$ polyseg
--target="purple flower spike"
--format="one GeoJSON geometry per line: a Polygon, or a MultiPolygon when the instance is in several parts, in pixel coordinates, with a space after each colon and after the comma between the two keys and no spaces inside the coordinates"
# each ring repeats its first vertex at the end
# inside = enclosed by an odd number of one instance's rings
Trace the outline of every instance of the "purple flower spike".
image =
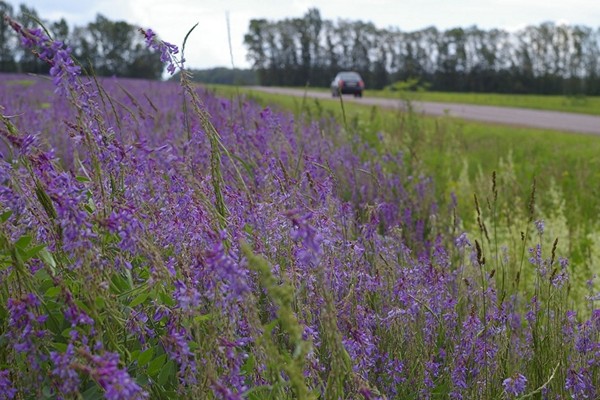
{"type": "Polygon", "coordinates": [[[317,265],[320,259],[323,254],[323,250],[321,246],[323,239],[322,235],[313,227],[308,222],[313,215],[309,213],[300,216],[297,211],[290,211],[286,214],[292,222],[293,226],[290,235],[293,240],[302,244],[302,248],[299,250],[298,255],[299,259],[309,264],[317,265]]]}
{"type": "Polygon", "coordinates": [[[543,235],[545,227],[545,224],[543,220],[538,220],[536,221],[535,222],[536,228],[539,234],[539,235],[543,235]]]}
{"type": "Polygon", "coordinates": [[[167,69],[170,75],[174,75],[177,64],[183,67],[182,62],[180,63],[175,56],[179,53],[178,47],[170,43],[160,40],[152,30],[153,29],[149,29],[145,30],[140,28],[140,32],[144,35],[147,47],[151,48],[161,53],[161,61],[168,64],[167,69]]]}
{"type": "Polygon", "coordinates": [[[11,381],[9,377],[10,372],[7,370],[0,370],[0,400],[10,400],[15,398],[17,391],[12,385],[11,381]]]}
{"type": "Polygon", "coordinates": [[[69,344],[65,353],[51,352],[50,358],[54,366],[52,373],[57,378],[58,385],[58,389],[62,395],[66,395],[74,393],[78,390],[80,382],[79,376],[72,363],[75,361],[75,351],[73,345],[69,344]]]}
{"type": "Polygon", "coordinates": [[[578,371],[571,369],[568,371],[565,384],[565,388],[570,392],[573,399],[597,399],[597,385],[592,382],[591,372],[581,367],[578,371]]]}
{"type": "Polygon", "coordinates": [[[504,380],[502,384],[506,393],[511,396],[516,396],[514,397],[521,395],[525,391],[526,387],[527,381],[526,377],[519,373],[517,373],[511,377],[504,380]]]}
{"type": "Polygon", "coordinates": [[[148,393],[144,392],[141,388],[131,377],[126,371],[118,367],[119,357],[117,353],[107,353],[103,356],[93,355],[92,359],[94,366],[90,373],[91,375],[105,391],[105,399],[110,400],[144,399],[148,398],[148,393]]]}
{"type": "Polygon", "coordinates": [[[23,46],[35,52],[41,60],[47,62],[50,66],[50,75],[54,77],[53,81],[60,93],[66,93],[68,85],[76,84],[77,77],[79,76],[81,71],[80,67],[76,65],[71,57],[71,49],[67,47],[61,42],[50,39],[41,29],[27,29],[23,27],[18,23],[5,15],[5,20],[21,37],[21,42],[23,46]]]}

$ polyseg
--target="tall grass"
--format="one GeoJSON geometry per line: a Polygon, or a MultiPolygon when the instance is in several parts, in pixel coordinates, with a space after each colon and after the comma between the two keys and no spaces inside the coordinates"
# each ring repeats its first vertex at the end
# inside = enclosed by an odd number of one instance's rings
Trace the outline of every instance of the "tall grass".
{"type": "MultiPolygon", "coordinates": [[[[455,215],[457,204],[438,199],[433,180],[421,172],[418,151],[420,140],[417,121],[406,120],[406,151],[386,152],[353,134],[353,119],[344,128],[328,117],[306,122],[242,99],[226,100],[191,86],[184,73],[181,84],[82,78],[61,43],[48,39],[41,30],[27,30],[8,20],[29,47],[52,64],[56,95],[50,82],[38,77],[2,76],[4,81],[34,81],[22,90],[0,98],[3,109],[0,209],[0,398],[110,398],[278,399],[596,397],[599,372],[597,355],[600,327],[598,309],[580,317],[567,306],[569,268],[559,245],[546,246],[548,231],[535,213],[534,195],[530,197],[522,238],[501,247],[501,224],[500,175],[492,179],[492,189],[478,194],[478,233],[467,235],[455,215]]],[[[175,48],[145,30],[146,41],[175,66],[175,48]]]]}

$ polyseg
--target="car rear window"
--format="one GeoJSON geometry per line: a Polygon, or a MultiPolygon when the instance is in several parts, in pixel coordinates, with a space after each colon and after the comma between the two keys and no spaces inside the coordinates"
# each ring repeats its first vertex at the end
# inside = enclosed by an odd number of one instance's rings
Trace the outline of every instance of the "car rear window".
{"type": "Polygon", "coordinates": [[[347,73],[340,73],[340,78],[346,80],[361,80],[360,74],[349,72],[347,73]]]}

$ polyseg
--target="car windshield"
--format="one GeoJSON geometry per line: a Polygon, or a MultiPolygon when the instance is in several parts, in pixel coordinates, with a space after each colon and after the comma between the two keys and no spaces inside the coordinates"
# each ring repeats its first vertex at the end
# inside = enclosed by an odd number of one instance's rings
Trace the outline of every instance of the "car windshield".
{"type": "Polygon", "coordinates": [[[355,81],[361,80],[361,78],[359,74],[352,72],[344,72],[346,73],[341,73],[337,76],[341,79],[346,80],[357,80],[355,81]]]}

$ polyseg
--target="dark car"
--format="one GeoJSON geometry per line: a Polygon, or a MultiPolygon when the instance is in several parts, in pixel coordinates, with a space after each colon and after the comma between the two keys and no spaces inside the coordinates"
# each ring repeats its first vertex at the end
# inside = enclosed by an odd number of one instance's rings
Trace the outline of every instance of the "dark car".
{"type": "Polygon", "coordinates": [[[333,97],[337,97],[341,94],[352,94],[356,97],[362,97],[364,87],[364,83],[361,77],[358,73],[354,72],[345,71],[343,72],[339,72],[334,79],[331,84],[331,92],[333,97]]]}

